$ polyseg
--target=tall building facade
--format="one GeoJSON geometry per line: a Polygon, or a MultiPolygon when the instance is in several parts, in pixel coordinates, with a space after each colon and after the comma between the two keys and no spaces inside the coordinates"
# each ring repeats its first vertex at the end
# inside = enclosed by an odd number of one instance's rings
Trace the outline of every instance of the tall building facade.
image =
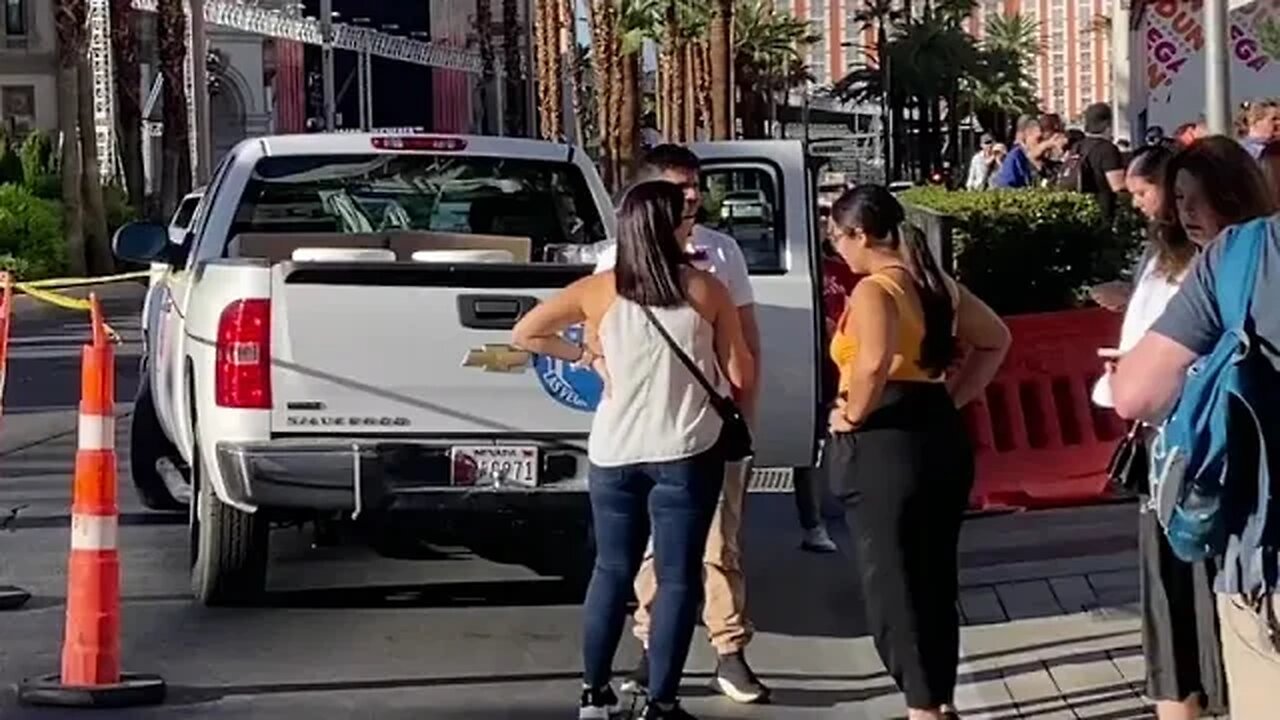
{"type": "MultiPolygon", "coordinates": [[[[977,8],[967,22],[967,30],[977,38],[983,37],[987,22],[995,16],[1019,14],[1038,25],[1041,49],[1032,72],[1043,109],[1060,114],[1068,120],[1076,120],[1090,103],[1110,100],[1110,43],[1109,0],[979,0],[977,8]]],[[[777,0],[776,7],[781,11],[810,22],[821,40],[807,49],[807,61],[817,85],[828,85],[837,81],[847,73],[866,64],[869,55],[874,56],[876,32],[874,27],[862,27],[856,16],[867,5],[867,0],[777,0]]],[[[924,1],[906,2],[899,0],[894,4],[921,12],[924,1]]]]}
{"type": "Polygon", "coordinates": [[[54,129],[57,125],[57,70],[56,37],[52,4],[49,0],[0,0],[0,119],[6,132],[20,136],[33,129],[54,129]]]}

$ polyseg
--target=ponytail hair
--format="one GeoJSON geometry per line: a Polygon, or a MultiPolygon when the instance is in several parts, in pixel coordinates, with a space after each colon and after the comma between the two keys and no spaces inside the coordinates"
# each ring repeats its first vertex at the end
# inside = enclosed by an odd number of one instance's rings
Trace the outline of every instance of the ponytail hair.
{"type": "Polygon", "coordinates": [[[933,377],[939,376],[949,367],[955,356],[956,348],[954,333],[955,301],[951,287],[921,232],[905,224],[905,212],[901,204],[883,185],[864,185],[844,193],[832,206],[831,217],[836,224],[847,231],[862,229],[869,246],[894,251],[901,256],[919,296],[923,312],[925,330],[921,345],[918,364],[933,377]]]}

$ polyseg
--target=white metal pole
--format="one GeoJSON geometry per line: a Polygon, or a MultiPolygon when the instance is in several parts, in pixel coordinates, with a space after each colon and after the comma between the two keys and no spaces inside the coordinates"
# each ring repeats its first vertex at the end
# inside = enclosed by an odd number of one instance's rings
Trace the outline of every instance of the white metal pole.
{"type": "Polygon", "coordinates": [[[1113,102],[1113,138],[1118,139],[1129,139],[1135,146],[1139,144],[1138,138],[1133,137],[1133,119],[1131,115],[1131,63],[1132,41],[1130,0],[1112,0],[1111,29],[1111,71],[1113,102]]]}
{"type": "Polygon", "coordinates": [[[366,130],[371,130],[374,126],[373,82],[372,69],[372,56],[367,46],[364,55],[364,68],[365,76],[364,81],[365,103],[367,115],[366,130]]]}
{"type": "Polygon", "coordinates": [[[1231,135],[1230,76],[1228,5],[1227,0],[1205,0],[1204,5],[1204,38],[1206,119],[1209,133],[1231,135]]]}

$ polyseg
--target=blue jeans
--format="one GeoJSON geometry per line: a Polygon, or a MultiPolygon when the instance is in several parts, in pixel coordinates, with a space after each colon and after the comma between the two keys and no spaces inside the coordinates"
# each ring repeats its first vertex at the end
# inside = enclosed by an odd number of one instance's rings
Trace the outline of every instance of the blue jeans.
{"type": "Polygon", "coordinates": [[[589,489],[596,541],[596,560],[584,607],[584,682],[595,689],[610,682],[613,659],[623,631],[629,601],[633,598],[633,582],[646,548],[652,526],[657,593],[652,610],[649,649],[649,696],[659,702],[675,701],[702,597],[702,559],[709,529],[723,482],[724,460],[718,448],[679,461],[590,468],[589,489]]]}

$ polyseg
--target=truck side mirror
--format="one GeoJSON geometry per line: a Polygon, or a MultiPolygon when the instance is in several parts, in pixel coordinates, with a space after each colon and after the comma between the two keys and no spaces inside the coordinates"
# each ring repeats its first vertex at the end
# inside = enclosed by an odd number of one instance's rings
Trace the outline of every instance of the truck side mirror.
{"type": "Polygon", "coordinates": [[[185,254],[180,246],[174,245],[170,240],[168,228],[160,224],[144,222],[133,222],[125,225],[118,230],[113,238],[112,245],[113,252],[117,258],[125,261],[145,264],[156,263],[174,264],[180,260],[179,255],[185,254]]]}

